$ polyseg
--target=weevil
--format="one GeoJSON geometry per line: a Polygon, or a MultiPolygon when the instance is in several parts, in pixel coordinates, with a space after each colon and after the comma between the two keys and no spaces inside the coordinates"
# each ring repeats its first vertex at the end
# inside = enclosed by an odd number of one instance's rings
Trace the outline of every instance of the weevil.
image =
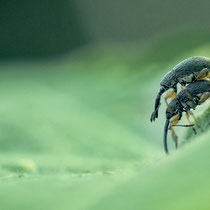
{"type": "Polygon", "coordinates": [[[210,98],[210,81],[208,80],[199,80],[201,81],[196,81],[187,85],[186,89],[191,96],[191,99],[184,90],[180,91],[176,98],[170,102],[167,106],[166,113],[166,121],[164,131],[164,148],[166,153],[168,153],[167,138],[167,134],[169,129],[170,131],[173,139],[175,143],[176,149],[178,146],[178,138],[173,128],[175,126],[192,127],[192,128],[196,134],[196,132],[194,126],[194,125],[190,120],[190,114],[194,119],[194,120],[198,127],[200,127],[196,119],[191,110],[191,109],[195,110],[195,108],[203,103],[208,99],[210,98]],[[177,125],[182,116],[183,111],[184,112],[186,113],[186,117],[189,123],[189,125],[177,125]]]}
{"type": "Polygon", "coordinates": [[[176,97],[177,93],[177,85],[179,82],[185,91],[185,85],[195,81],[200,80],[207,78],[210,78],[210,58],[209,58],[202,56],[195,56],[184,60],[178,64],[170,71],[165,75],[160,83],[160,88],[155,101],[155,106],[154,111],[151,116],[150,121],[155,121],[156,118],[158,118],[158,110],[160,106],[160,101],[162,94],[166,91],[172,87],[173,91],[170,91],[166,96],[166,100],[169,98],[173,99],[176,97]]]}

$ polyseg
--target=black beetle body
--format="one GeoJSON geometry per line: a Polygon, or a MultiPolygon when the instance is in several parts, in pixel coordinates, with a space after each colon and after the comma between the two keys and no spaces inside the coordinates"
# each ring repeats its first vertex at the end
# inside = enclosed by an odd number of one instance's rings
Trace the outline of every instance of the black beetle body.
{"type": "Polygon", "coordinates": [[[194,109],[203,102],[201,97],[205,95],[208,96],[204,99],[207,100],[209,96],[210,98],[210,81],[208,80],[199,80],[201,81],[196,81],[191,83],[187,86],[187,90],[189,94],[190,94],[192,98],[189,98],[189,97],[184,90],[180,91],[176,98],[169,103],[170,111],[168,107],[166,110],[166,120],[164,132],[164,146],[166,153],[168,153],[167,144],[167,134],[170,121],[175,115],[178,115],[178,120],[180,120],[182,116],[183,111],[184,112],[188,113],[191,109],[194,109]]]}
{"type": "Polygon", "coordinates": [[[160,102],[161,96],[164,92],[170,88],[174,88],[174,92],[177,92],[177,84],[179,83],[183,86],[190,83],[195,81],[198,80],[198,77],[202,70],[207,69],[209,73],[210,71],[210,58],[209,58],[202,56],[197,56],[186,59],[178,64],[170,71],[165,75],[160,83],[160,87],[155,103],[155,109],[151,116],[150,121],[154,121],[158,116],[158,109],[160,105],[160,102]]]}

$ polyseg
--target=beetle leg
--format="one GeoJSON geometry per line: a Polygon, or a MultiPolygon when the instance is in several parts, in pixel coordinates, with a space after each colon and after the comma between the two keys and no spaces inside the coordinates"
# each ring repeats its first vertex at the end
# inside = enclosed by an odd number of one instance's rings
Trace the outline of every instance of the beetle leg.
{"type": "Polygon", "coordinates": [[[175,126],[178,122],[180,118],[180,115],[178,114],[174,115],[170,120],[170,126],[175,126]]]}
{"type": "Polygon", "coordinates": [[[173,139],[175,143],[175,147],[178,148],[178,138],[173,128],[173,126],[176,126],[179,121],[180,117],[180,116],[181,115],[177,114],[171,118],[170,121],[169,129],[171,133],[173,139]]]}
{"type": "Polygon", "coordinates": [[[180,127],[191,127],[195,125],[193,124],[191,125],[175,125],[173,126],[180,127]]]}
{"type": "Polygon", "coordinates": [[[199,124],[198,121],[194,115],[192,111],[187,112],[192,116],[197,127],[201,129],[202,132],[203,130],[199,124]]]}
{"type": "Polygon", "coordinates": [[[168,154],[167,138],[167,135],[169,129],[172,135],[172,137],[175,143],[176,149],[178,146],[178,138],[174,131],[173,126],[175,126],[181,118],[181,115],[179,114],[177,114],[170,119],[171,120],[167,119],[166,121],[164,131],[164,148],[166,153],[168,154]]]}
{"type": "Polygon", "coordinates": [[[206,79],[206,76],[207,78],[209,74],[209,70],[207,68],[203,69],[197,76],[196,79],[198,80],[202,80],[206,79]]]}
{"type": "Polygon", "coordinates": [[[167,100],[170,98],[171,98],[171,100],[175,99],[177,96],[176,92],[172,91],[171,91],[167,93],[165,97],[165,102],[169,111],[172,113],[174,112],[172,111],[170,106],[169,105],[167,100]]]}
{"type": "Polygon", "coordinates": [[[194,125],[189,118],[190,118],[190,115],[189,110],[186,114],[186,117],[190,125],[192,125],[192,128],[195,134],[197,134],[196,129],[195,131],[194,125]]]}
{"type": "Polygon", "coordinates": [[[173,140],[174,140],[176,149],[178,148],[178,138],[173,128],[173,126],[170,126],[169,129],[171,133],[173,140]]]}
{"type": "Polygon", "coordinates": [[[210,92],[207,92],[205,93],[200,97],[199,104],[201,104],[205,102],[206,100],[210,98],[210,92]]]}

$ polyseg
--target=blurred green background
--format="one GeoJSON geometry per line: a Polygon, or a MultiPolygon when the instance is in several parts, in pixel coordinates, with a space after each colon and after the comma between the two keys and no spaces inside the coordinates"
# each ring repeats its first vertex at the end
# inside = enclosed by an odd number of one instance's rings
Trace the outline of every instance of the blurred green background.
{"type": "MultiPolygon", "coordinates": [[[[167,157],[163,150],[162,140],[166,105],[162,103],[158,120],[154,124],[149,121],[161,78],[176,64],[185,58],[197,55],[210,56],[210,33],[208,11],[210,2],[206,1],[144,1],[131,0],[131,1],[62,0],[12,1],[0,1],[0,158],[0,209],[5,210],[48,210],[67,209],[76,210],[143,209],[209,209],[209,176],[210,172],[209,161],[209,132],[204,132],[189,140],[188,129],[176,128],[181,147],[175,152],[171,136],[168,136],[171,155],[167,157]]],[[[209,104],[198,107],[195,113],[198,116],[203,113],[209,104]]],[[[181,123],[185,123],[184,118],[181,123]]]]}

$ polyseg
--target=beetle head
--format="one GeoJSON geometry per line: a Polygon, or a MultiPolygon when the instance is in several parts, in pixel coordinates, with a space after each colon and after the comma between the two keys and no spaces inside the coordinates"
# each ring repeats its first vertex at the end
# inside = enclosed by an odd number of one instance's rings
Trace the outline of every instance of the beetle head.
{"type": "Polygon", "coordinates": [[[176,97],[175,99],[170,102],[169,105],[170,109],[167,108],[166,111],[166,119],[169,120],[174,116],[174,115],[179,114],[183,111],[182,109],[182,105],[180,103],[177,99],[176,97]]]}
{"type": "Polygon", "coordinates": [[[176,81],[176,77],[173,71],[169,71],[163,78],[160,84],[162,86],[166,89],[164,90],[168,90],[168,89],[173,87],[177,82],[176,81]]]}

